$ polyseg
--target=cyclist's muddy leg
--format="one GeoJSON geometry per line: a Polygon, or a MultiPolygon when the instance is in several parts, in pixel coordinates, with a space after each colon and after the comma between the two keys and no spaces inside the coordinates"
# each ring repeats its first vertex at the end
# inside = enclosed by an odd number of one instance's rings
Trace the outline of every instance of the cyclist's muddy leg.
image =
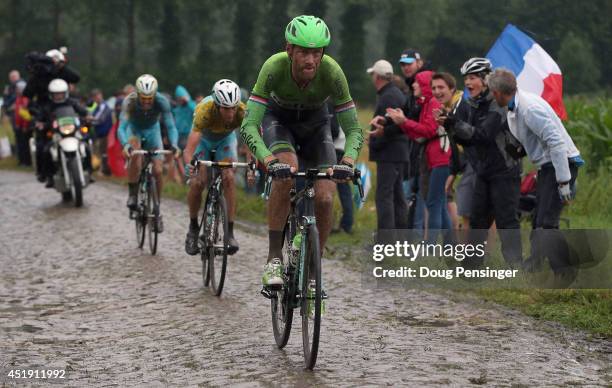
{"type": "Polygon", "coordinates": [[[330,233],[332,226],[332,216],[333,196],[336,189],[336,185],[333,181],[327,180],[320,180],[315,182],[315,213],[319,235],[321,255],[324,249],[326,241],[330,233]]]}
{"type": "Polygon", "coordinates": [[[226,169],[222,171],[222,179],[224,194],[226,200],[228,213],[228,222],[233,222],[235,217],[236,207],[235,190],[234,169],[226,169]]]}
{"type": "MultiPolygon", "coordinates": [[[[293,184],[293,179],[286,180],[273,180],[272,187],[268,203],[269,248],[268,261],[274,258],[278,258],[282,257],[282,248],[283,238],[282,233],[290,209],[289,196],[289,192],[293,184]]],[[[297,169],[298,168],[297,155],[291,152],[280,152],[274,155],[283,163],[286,163],[297,169]]]]}
{"type": "MultiPolygon", "coordinates": [[[[142,159],[142,155],[131,155],[128,165],[128,183],[138,183],[139,174],[141,169],[142,159]]],[[[140,142],[135,138],[130,138],[129,142],[134,150],[140,150],[140,142]]]]}
{"type": "Polygon", "coordinates": [[[162,189],[163,183],[162,179],[163,167],[163,160],[159,159],[154,159],[153,162],[153,175],[155,176],[156,180],[157,188],[158,200],[160,200],[161,196],[162,189]]]}
{"type": "Polygon", "coordinates": [[[202,200],[202,196],[206,183],[206,167],[201,167],[198,171],[198,176],[194,177],[190,180],[190,184],[189,191],[187,197],[188,204],[190,217],[192,219],[197,219],[200,207],[202,200]]]}

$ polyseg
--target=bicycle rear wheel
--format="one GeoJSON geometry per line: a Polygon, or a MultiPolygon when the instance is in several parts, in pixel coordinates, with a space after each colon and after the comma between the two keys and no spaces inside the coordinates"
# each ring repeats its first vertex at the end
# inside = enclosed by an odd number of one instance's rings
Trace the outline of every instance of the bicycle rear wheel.
{"type": "Polygon", "coordinates": [[[271,301],[271,312],[274,337],[278,348],[281,349],[287,344],[291,332],[293,317],[293,303],[296,290],[294,272],[294,267],[290,264],[291,252],[291,245],[296,232],[296,223],[294,218],[290,216],[285,226],[283,242],[283,255],[285,262],[285,281],[283,287],[279,290],[273,291],[271,301]]]}
{"type": "Polygon", "coordinates": [[[227,214],[227,209],[225,199],[222,194],[218,192],[218,197],[213,205],[212,203],[208,206],[215,206],[212,210],[213,215],[209,235],[213,245],[208,247],[208,251],[210,280],[211,287],[214,295],[219,296],[223,289],[225,279],[227,263],[228,237],[229,238],[227,214]]]}
{"type": "Polygon", "coordinates": [[[148,194],[144,187],[144,182],[139,182],[138,191],[140,198],[137,198],[137,207],[135,219],[136,229],[136,233],[138,248],[142,249],[144,244],[145,237],[145,233],[148,217],[147,205],[148,201],[148,194]]]}
{"type": "Polygon", "coordinates": [[[306,253],[304,263],[303,283],[301,293],[302,332],[305,367],[308,369],[313,369],[317,359],[319,344],[321,317],[322,310],[321,306],[322,302],[321,285],[321,262],[318,231],[316,225],[312,225],[308,232],[306,244],[306,253]]]}
{"type": "Polygon", "coordinates": [[[155,255],[157,250],[158,236],[158,231],[157,227],[159,215],[159,202],[157,190],[155,177],[151,176],[148,187],[148,202],[147,206],[149,210],[149,215],[147,218],[149,222],[149,246],[151,255],[155,255]]]}

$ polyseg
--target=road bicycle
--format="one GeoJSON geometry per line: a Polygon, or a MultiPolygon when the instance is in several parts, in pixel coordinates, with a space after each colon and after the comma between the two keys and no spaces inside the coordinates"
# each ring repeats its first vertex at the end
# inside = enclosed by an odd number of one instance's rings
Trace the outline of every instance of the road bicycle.
{"type": "MultiPolygon", "coordinates": [[[[324,300],[328,298],[322,287],[321,268],[321,250],[319,244],[319,235],[314,211],[315,195],[314,183],[318,180],[332,178],[317,169],[309,169],[304,172],[293,173],[292,178],[304,178],[304,187],[298,191],[294,186],[290,192],[290,210],[284,230],[283,243],[283,257],[284,263],[283,286],[265,287],[261,291],[263,295],[271,300],[272,327],[276,344],[280,350],[287,344],[290,335],[293,319],[294,309],[299,309],[302,320],[302,333],[304,360],[306,369],[314,369],[318,353],[321,322],[321,316],[324,311],[324,300]]],[[[353,182],[358,188],[362,199],[363,195],[360,170],[355,170],[353,182]]],[[[271,177],[268,177],[264,195],[268,199],[271,188],[271,177]]]]}
{"type": "Polygon", "coordinates": [[[203,211],[199,225],[199,236],[198,243],[201,255],[204,286],[210,286],[214,295],[220,296],[223,289],[227,267],[228,245],[228,217],[226,200],[223,194],[222,169],[245,167],[254,170],[255,163],[214,161],[216,151],[212,150],[210,161],[200,160],[195,160],[191,162],[196,168],[196,175],[198,167],[203,166],[210,169],[208,188],[204,204],[203,211]]]}
{"type": "Polygon", "coordinates": [[[157,251],[158,235],[159,232],[157,228],[159,224],[160,214],[160,200],[158,197],[157,184],[156,179],[153,173],[153,159],[156,155],[165,154],[172,154],[171,150],[132,150],[131,155],[143,155],[143,162],[138,181],[137,201],[137,205],[136,209],[130,211],[130,219],[135,220],[137,242],[139,248],[143,249],[147,226],[148,228],[149,244],[150,254],[155,255],[157,251]]]}

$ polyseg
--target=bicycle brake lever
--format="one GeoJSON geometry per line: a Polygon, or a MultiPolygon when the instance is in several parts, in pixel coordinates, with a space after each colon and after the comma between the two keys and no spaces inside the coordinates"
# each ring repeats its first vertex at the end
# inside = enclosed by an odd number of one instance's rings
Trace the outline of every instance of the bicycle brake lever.
{"type": "Polygon", "coordinates": [[[262,194],[263,199],[267,201],[269,198],[271,190],[272,182],[272,176],[267,174],[266,181],[264,188],[264,192],[262,194]]]}
{"type": "Polygon", "coordinates": [[[361,171],[357,169],[354,170],[353,182],[358,188],[361,200],[363,200],[364,194],[363,185],[362,187],[361,178],[361,171]]]}

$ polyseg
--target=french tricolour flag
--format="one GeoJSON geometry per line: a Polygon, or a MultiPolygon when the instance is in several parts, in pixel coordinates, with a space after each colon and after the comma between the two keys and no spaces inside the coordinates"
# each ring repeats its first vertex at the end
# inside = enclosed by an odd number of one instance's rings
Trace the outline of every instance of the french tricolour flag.
{"type": "Polygon", "coordinates": [[[508,24],[486,56],[492,63],[493,67],[504,67],[514,72],[517,77],[518,88],[539,95],[549,103],[560,118],[566,119],[567,115],[562,98],[562,76],[560,68],[545,50],[536,42],[512,24],[508,24]]]}

